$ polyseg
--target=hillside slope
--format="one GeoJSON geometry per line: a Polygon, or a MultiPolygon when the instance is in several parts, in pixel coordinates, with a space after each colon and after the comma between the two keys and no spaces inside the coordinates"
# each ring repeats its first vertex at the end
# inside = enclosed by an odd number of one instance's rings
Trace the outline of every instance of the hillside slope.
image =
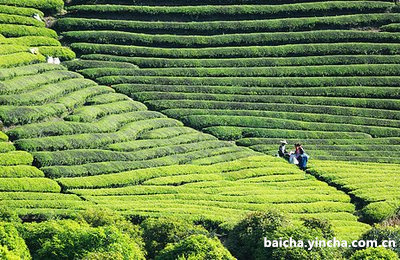
{"type": "MultiPolygon", "coordinates": [[[[64,62],[65,66],[43,63],[45,56],[55,56],[65,60],[72,59],[76,55],[57,41],[57,34],[32,18],[32,14],[42,15],[40,10],[10,5],[23,3],[3,0],[0,13],[18,16],[12,22],[4,18],[4,24],[14,26],[9,34],[3,28],[0,48],[3,62],[0,71],[0,117],[14,146],[32,161],[42,185],[51,184],[53,195],[33,193],[31,201],[27,195],[3,194],[14,200],[23,197],[21,202],[10,202],[7,206],[16,209],[21,215],[44,213],[69,214],[88,207],[111,208],[138,219],[150,216],[176,216],[202,223],[221,225],[232,224],[249,212],[279,209],[298,221],[305,217],[316,217],[331,220],[338,238],[355,239],[370,226],[360,222],[354,200],[344,192],[356,194],[366,207],[370,203],[385,200],[390,207],[383,218],[390,217],[398,207],[398,197],[394,192],[382,194],[356,185],[347,189],[339,185],[353,184],[344,173],[338,178],[329,179],[329,162],[314,161],[312,171],[323,182],[280,159],[262,154],[253,150],[268,151],[277,148],[264,146],[256,150],[255,144],[273,144],[280,138],[293,136],[297,141],[304,133],[309,143],[344,144],[337,147],[344,154],[347,145],[364,144],[365,153],[355,154],[355,160],[365,160],[376,152],[378,144],[384,149],[397,149],[398,133],[397,120],[385,118],[396,114],[396,99],[388,104],[372,98],[365,103],[377,106],[371,110],[366,107],[353,108],[349,105],[336,104],[335,98],[315,100],[315,111],[330,107],[323,105],[325,101],[334,103],[338,111],[377,112],[376,117],[345,117],[341,114],[326,117],[332,127],[338,129],[343,119],[360,122],[356,128],[343,124],[344,131],[275,130],[272,126],[281,119],[284,126],[289,126],[282,115],[293,115],[263,108],[251,114],[242,114],[240,109],[215,110],[189,109],[164,107],[171,102],[163,98],[176,93],[170,89],[183,89],[184,99],[175,100],[175,104],[190,104],[190,94],[199,99],[192,104],[204,104],[216,94],[229,99],[222,101],[229,106],[240,103],[247,98],[256,100],[268,98],[264,105],[277,100],[253,91],[252,83],[260,81],[286,82],[287,77],[270,78],[276,71],[263,65],[256,67],[254,62],[293,62],[288,58],[261,57],[273,49],[263,48],[258,57],[209,59],[207,51],[216,51],[224,55],[230,51],[257,53],[259,47],[225,47],[249,41],[248,46],[258,43],[261,36],[266,45],[268,33],[257,34],[257,29],[231,25],[262,15],[275,16],[276,21],[291,14],[301,17],[315,13],[334,18],[330,13],[334,10],[339,16],[370,13],[377,17],[379,25],[396,21],[397,14],[390,14],[384,19],[381,13],[392,8],[392,4],[383,2],[347,2],[333,1],[316,8],[308,6],[302,13],[295,7],[236,6],[228,9],[232,1],[226,1],[223,7],[210,10],[194,1],[192,7],[166,8],[131,6],[128,1],[96,1],[97,5],[70,7],[68,16],[80,17],[60,19],[56,28],[97,29],[102,31],[81,31],[64,33],[64,40],[78,42],[82,39],[98,43],[73,43],[72,47],[78,54],[87,53],[78,60],[64,62]],[[245,41],[234,35],[229,35],[223,44],[211,37],[183,36],[185,30],[209,33],[218,29],[208,29],[204,24],[215,25],[214,18],[232,20],[232,14],[238,20],[219,24],[232,33],[243,29],[245,41]],[[169,28],[179,35],[151,36],[146,26],[155,26],[151,19],[166,20],[159,23],[161,33],[165,25],[184,26],[179,30],[169,28]],[[260,132],[261,136],[237,140],[239,144],[247,143],[252,149],[217,139],[230,139],[233,132],[237,138],[238,130],[260,132]],[[250,87],[240,86],[248,95],[238,103],[233,99],[242,97],[231,83],[218,87],[212,85],[213,80],[246,82],[250,87]],[[127,38],[116,37],[119,32],[103,32],[106,26],[119,26],[130,31],[127,38]],[[132,31],[142,26],[147,34],[134,35],[136,44],[142,40],[144,47],[132,46],[132,31]],[[258,120],[254,113],[265,113],[260,122],[269,123],[261,127],[249,125],[258,120]],[[148,47],[149,42],[168,41],[168,36],[175,40],[170,44],[148,47]],[[203,118],[221,124],[232,124],[233,128],[225,128],[220,125],[207,126],[203,118]],[[214,134],[215,136],[184,126],[182,122],[167,116],[176,117],[189,125],[214,134]],[[207,61],[213,64],[210,69],[198,68],[191,70],[182,67],[207,67],[207,61]],[[159,94],[149,91],[141,91],[142,87],[158,89],[159,94]],[[193,44],[192,48],[185,48],[174,41],[193,44]],[[153,83],[177,80],[178,85],[153,83]],[[203,89],[228,92],[212,93],[197,91],[203,89]],[[160,64],[144,69],[144,62],[160,64]],[[108,3],[125,4],[117,7],[102,5],[108,3]],[[225,69],[218,68],[219,62],[229,64],[225,69]],[[169,67],[175,62],[181,62],[177,69],[169,67]],[[140,21],[126,20],[134,14],[140,21]],[[95,54],[99,50],[109,49],[109,53],[95,54]],[[235,67],[243,67],[244,77],[239,77],[240,69],[235,67]],[[207,82],[207,86],[192,84],[196,82],[207,82]],[[385,133],[372,139],[372,133],[385,133]],[[226,138],[217,133],[225,132],[230,135],[226,138]],[[263,136],[267,133],[279,133],[275,136],[263,136]],[[127,50],[132,53],[125,56],[122,50],[127,50]],[[24,19],[19,20],[23,12],[27,12],[24,19]],[[193,89],[195,93],[186,93],[186,89],[193,89]],[[31,23],[29,30],[22,23],[31,23]],[[326,182],[336,186],[344,191],[329,186],[326,182]],[[238,66],[238,62],[245,62],[246,66],[238,66]],[[42,30],[51,37],[41,35],[42,30]],[[107,20],[119,18],[119,22],[107,20]],[[125,46],[107,45],[117,43],[125,46]],[[152,57],[131,57],[141,55],[152,57]]],[[[356,63],[370,59],[377,63],[396,63],[396,56],[380,55],[389,50],[395,50],[397,44],[383,44],[382,53],[374,48],[378,55],[358,55],[354,57],[356,63]]],[[[336,77],[326,77],[326,82],[369,79],[362,77],[337,77],[336,70],[323,66],[315,69],[315,75],[330,73],[336,77]]],[[[368,172],[371,182],[379,180],[385,186],[389,179],[379,175],[379,166],[368,172]]],[[[395,90],[396,68],[393,64],[392,76],[383,75],[382,80],[391,84],[385,91],[395,90]]],[[[381,221],[372,210],[363,210],[363,217],[371,222],[381,221]]],[[[285,89],[274,85],[267,88],[260,83],[259,90],[281,91],[285,89]]],[[[312,65],[330,61],[327,57],[312,57],[312,65]]],[[[393,163],[390,177],[397,178],[400,166],[393,163]]],[[[377,158],[382,161],[395,161],[389,152],[377,158]]],[[[23,178],[16,181],[25,187],[34,180],[23,178]]],[[[348,56],[335,57],[345,64],[353,60],[348,56]]],[[[312,113],[302,115],[307,119],[323,120],[312,113]]],[[[348,66],[350,73],[361,69],[366,73],[367,68],[348,66]]],[[[5,176],[0,182],[9,187],[9,176],[5,176]]],[[[369,164],[358,164],[355,168],[360,171],[369,164]]],[[[324,150],[330,158],[341,159],[332,155],[329,150],[324,150]]],[[[301,66],[309,57],[297,59],[301,66]]],[[[60,10],[48,5],[44,10],[60,10]]],[[[394,191],[398,189],[398,182],[393,182],[394,191]]],[[[303,73],[314,72],[308,66],[303,73]]],[[[334,44],[345,50],[347,45],[334,44]]],[[[31,192],[30,186],[20,191],[31,192]]],[[[359,105],[362,99],[352,99],[359,105]]],[[[39,7],[28,1],[30,7],[39,7]]],[[[311,47],[306,43],[302,48],[311,47]]]]}
{"type": "Polygon", "coordinates": [[[115,1],[72,1],[68,7],[66,16],[58,21],[56,29],[62,31],[63,41],[72,47],[82,60],[65,63],[69,67],[102,84],[110,85],[119,92],[124,93],[154,109],[183,122],[187,125],[214,135],[222,140],[234,140],[238,144],[272,155],[276,153],[276,142],[285,137],[291,144],[302,142],[314,159],[369,161],[399,163],[398,157],[392,152],[399,149],[400,136],[399,89],[400,62],[399,43],[400,35],[394,27],[400,22],[399,8],[389,1],[236,1],[198,2],[165,1],[157,2],[113,0],[115,1]],[[138,69],[114,67],[100,61],[126,62],[137,65],[138,69]]]}

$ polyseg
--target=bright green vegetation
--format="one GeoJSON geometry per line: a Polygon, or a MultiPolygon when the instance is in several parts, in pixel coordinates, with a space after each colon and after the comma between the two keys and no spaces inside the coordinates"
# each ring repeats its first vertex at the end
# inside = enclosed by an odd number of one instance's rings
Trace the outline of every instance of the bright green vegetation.
{"type": "MultiPolygon", "coordinates": [[[[48,219],[54,215],[70,219],[18,225],[18,230],[33,258],[126,259],[176,259],[183,256],[195,259],[233,259],[231,253],[240,259],[255,259],[259,256],[333,259],[342,253],[331,249],[262,251],[255,242],[265,236],[304,239],[319,237],[351,240],[376,231],[369,224],[392,221],[399,207],[398,184],[399,160],[396,155],[400,148],[399,35],[395,28],[400,21],[399,8],[386,1],[266,1],[261,4],[255,0],[177,1],[80,0],[69,2],[65,17],[58,20],[54,28],[61,32],[62,40],[76,52],[60,45],[57,33],[32,17],[54,14],[62,8],[62,1],[28,1],[0,0],[0,120],[5,128],[0,133],[0,204],[27,220],[48,219]],[[312,158],[308,173],[274,156],[280,139],[287,139],[291,143],[301,141],[312,158]],[[141,226],[135,226],[119,217],[101,215],[109,209],[120,214],[141,226]],[[44,63],[46,56],[60,57],[64,61],[62,65],[44,63]],[[214,234],[222,235],[228,252],[214,234]],[[339,161],[369,161],[361,164],[339,161]],[[153,219],[166,217],[177,220],[153,219]]],[[[22,242],[20,249],[13,250],[9,245],[0,244],[0,255],[21,255],[27,252],[22,242]]],[[[353,257],[367,255],[393,255],[392,251],[361,251],[353,257]]]]}
{"type": "Polygon", "coordinates": [[[347,195],[339,191],[293,167],[285,167],[285,162],[266,156],[261,156],[240,159],[236,161],[209,165],[195,165],[167,166],[94,176],[66,178],[57,179],[68,191],[78,194],[88,200],[128,214],[143,216],[174,216],[185,219],[196,220],[206,219],[218,223],[234,223],[248,212],[276,209],[286,213],[296,220],[310,216],[331,220],[339,236],[350,238],[350,233],[357,234],[369,227],[356,221],[356,217],[352,214],[355,209],[347,195]]]}
{"type": "Polygon", "coordinates": [[[356,201],[362,209],[361,211],[364,219],[370,221],[379,222],[394,216],[397,212],[400,206],[399,179],[400,165],[396,164],[363,163],[345,162],[339,162],[313,160],[312,165],[310,169],[310,173],[318,178],[347,192],[356,199],[356,201]]]}
{"type": "Polygon", "coordinates": [[[56,181],[46,178],[44,173],[36,167],[31,166],[33,159],[32,155],[26,152],[20,151],[15,151],[15,147],[8,140],[7,136],[2,132],[0,132],[1,138],[0,146],[9,148],[0,152],[0,196],[1,200],[0,207],[12,209],[17,213],[29,219],[29,214],[40,214],[51,215],[52,213],[61,214],[70,211],[71,207],[77,207],[83,209],[89,204],[82,201],[78,196],[74,195],[61,194],[61,187],[56,181]]]}
{"type": "Polygon", "coordinates": [[[44,10],[46,13],[51,12],[55,12],[61,9],[63,5],[63,0],[29,0],[23,1],[17,0],[13,1],[9,0],[2,0],[0,3],[0,48],[10,51],[0,51],[0,68],[7,67],[13,67],[19,65],[41,62],[45,61],[45,56],[49,56],[58,57],[63,60],[67,60],[75,58],[75,54],[68,48],[62,47],[58,39],[57,33],[53,30],[46,28],[44,20],[44,13],[39,10],[44,10]],[[41,21],[34,18],[34,15],[40,16],[41,21]],[[18,51],[14,50],[16,46],[20,47],[18,51]],[[33,49],[37,53],[31,53],[33,49]]]}
{"type": "Polygon", "coordinates": [[[66,63],[66,65],[101,84],[110,85],[119,92],[124,93],[154,109],[183,122],[187,125],[214,135],[220,139],[233,141],[257,151],[272,155],[276,153],[276,140],[290,138],[290,144],[302,140],[311,157],[321,159],[369,161],[399,163],[394,151],[400,150],[398,143],[388,144],[384,140],[400,137],[399,90],[399,36],[397,28],[400,21],[399,8],[387,1],[269,1],[261,3],[254,1],[221,1],[217,3],[192,1],[178,4],[177,1],[157,2],[101,1],[77,1],[69,4],[67,16],[57,22],[56,28],[62,32],[63,38],[82,59],[66,63]],[[140,68],[127,67],[126,63],[140,68]],[[113,66],[119,62],[122,66],[113,66]]]}

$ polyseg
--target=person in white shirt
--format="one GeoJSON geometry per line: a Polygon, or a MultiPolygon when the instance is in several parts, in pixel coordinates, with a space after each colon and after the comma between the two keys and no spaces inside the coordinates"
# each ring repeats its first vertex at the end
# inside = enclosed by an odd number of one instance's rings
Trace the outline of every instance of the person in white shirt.
{"type": "Polygon", "coordinates": [[[286,145],[288,144],[286,140],[282,140],[281,142],[280,140],[280,145],[278,149],[278,153],[279,157],[282,157],[286,159],[289,157],[289,154],[286,149],[286,145]]]}

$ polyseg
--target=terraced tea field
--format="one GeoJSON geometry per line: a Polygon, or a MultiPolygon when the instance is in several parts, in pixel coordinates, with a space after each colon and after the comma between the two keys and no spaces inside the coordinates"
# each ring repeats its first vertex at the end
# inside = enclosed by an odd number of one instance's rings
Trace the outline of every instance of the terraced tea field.
{"type": "Polygon", "coordinates": [[[156,1],[98,0],[73,0],[67,3],[66,12],[59,13],[63,7],[63,1],[0,0],[0,117],[3,127],[0,137],[0,205],[14,210],[27,221],[54,216],[70,217],[77,212],[90,208],[117,210],[132,219],[172,216],[218,227],[231,227],[250,212],[280,210],[297,223],[308,217],[330,220],[337,238],[355,239],[372,226],[396,215],[400,206],[399,188],[400,114],[399,88],[400,62],[398,26],[400,22],[399,8],[388,1],[261,1],[249,0],[191,1],[183,3],[175,0],[156,1]],[[302,142],[312,158],[307,173],[274,156],[280,139],[287,139],[289,143],[302,142]],[[45,63],[48,56],[61,58],[62,65],[45,63]],[[57,14],[57,22],[48,16],[57,14]]]}
{"type": "Polygon", "coordinates": [[[399,70],[399,35],[394,29],[400,18],[398,6],[386,1],[262,1],[219,1],[215,3],[200,3],[193,1],[183,4],[176,1],[166,1],[159,3],[137,2],[133,5],[126,1],[74,1],[67,7],[68,13],[65,18],[59,20],[56,28],[62,32],[63,39],[82,59],[65,63],[69,67],[102,84],[110,85],[119,92],[124,93],[154,109],[183,122],[187,125],[214,135],[223,140],[230,140],[267,154],[276,154],[276,139],[291,139],[290,143],[301,140],[314,158],[322,159],[388,162],[400,162],[390,151],[399,149],[399,70]],[[100,63],[100,61],[126,62],[136,65],[137,69],[116,67],[100,63]]]}

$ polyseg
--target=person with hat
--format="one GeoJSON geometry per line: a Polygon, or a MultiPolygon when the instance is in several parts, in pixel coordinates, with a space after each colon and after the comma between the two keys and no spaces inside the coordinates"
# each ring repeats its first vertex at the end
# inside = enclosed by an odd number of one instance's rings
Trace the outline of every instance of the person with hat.
{"type": "Polygon", "coordinates": [[[283,158],[287,159],[289,158],[289,154],[286,149],[286,145],[288,144],[286,140],[282,140],[281,142],[280,140],[280,145],[278,149],[278,153],[279,157],[283,157],[283,158]]]}

